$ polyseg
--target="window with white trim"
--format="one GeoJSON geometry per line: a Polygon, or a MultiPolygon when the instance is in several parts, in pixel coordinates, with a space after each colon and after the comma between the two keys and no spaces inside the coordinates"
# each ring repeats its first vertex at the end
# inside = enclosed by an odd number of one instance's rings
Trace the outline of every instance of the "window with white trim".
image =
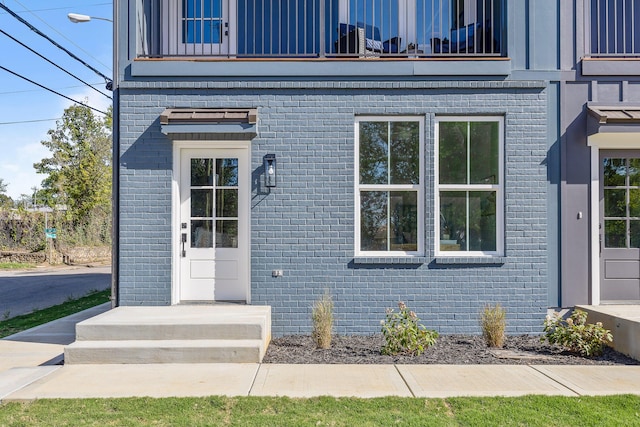
{"type": "Polygon", "coordinates": [[[358,117],[355,124],[356,144],[356,212],[355,225],[356,255],[366,256],[392,255],[390,256],[423,255],[423,225],[424,221],[423,202],[423,174],[422,155],[424,122],[422,118],[410,117],[358,117]]]}
{"type": "Polygon", "coordinates": [[[436,182],[435,189],[436,209],[438,213],[435,217],[436,255],[445,256],[499,256],[503,254],[504,226],[503,191],[504,187],[503,168],[503,132],[504,121],[502,117],[437,117],[435,134],[436,142],[436,182]]]}

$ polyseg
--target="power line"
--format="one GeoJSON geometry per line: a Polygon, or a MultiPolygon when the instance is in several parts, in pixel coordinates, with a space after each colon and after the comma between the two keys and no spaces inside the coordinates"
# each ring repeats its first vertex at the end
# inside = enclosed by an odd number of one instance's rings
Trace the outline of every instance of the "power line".
{"type": "MultiPolygon", "coordinates": [[[[28,13],[44,11],[62,10],[66,10],[73,6],[64,6],[62,7],[48,8],[44,9],[40,9],[28,10],[24,12],[18,12],[16,13],[21,13],[30,12],[28,13]]],[[[101,6],[110,5],[113,3],[108,2],[106,3],[105,3],[83,4],[83,7],[94,6],[101,6]]]]}
{"type": "MultiPolygon", "coordinates": [[[[33,12],[38,10],[30,10],[18,0],[13,0],[25,9],[24,13],[29,13],[66,40],[81,51],[90,57],[110,71],[111,71],[110,66],[105,64],[98,59],[89,52],[84,49],[77,44],[72,40],[52,26],[33,12]]],[[[106,5],[111,3],[96,4],[99,5],[106,5]]],[[[93,6],[91,4],[82,6],[93,6]]],[[[64,8],[68,9],[69,7],[64,8]]]]}
{"type": "Polygon", "coordinates": [[[67,74],[77,80],[104,96],[110,99],[113,98],[105,94],[80,78],[65,69],[47,58],[43,55],[33,49],[12,36],[4,31],[5,30],[0,29],[0,32],[22,46],[49,63],[67,74]]]}
{"type": "MultiPolygon", "coordinates": [[[[5,95],[16,94],[33,92],[37,92],[43,90],[38,88],[37,89],[33,88],[35,89],[29,89],[13,91],[8,91],[0,92],[0,95],[5,95]]],[[[69,86],[61,87],[58,89],[69,89],[82,88],[86,86],[84,85],[72,85],[74,86],[69,86]]],[[[95,86],[100,85],[103,83],[99,82],[98,83],[94,83],[88,84],[91,86],[95,86]]]]}
{"type": "Polygon", "coordinates": [[[38,119],[30,120],[18,121],[4,122],[0,122],[0,125],[6,125],[21,124],[32,123],[41,122],[56,121],[62,119],[60,118],[53,118],[49,119],[38,119]]]}
{"type": "Polygon", "coordinates": [[[109,89],[112,84],[112,80],[108,77],[96,69],[62,46],[28,22],[14,12],[4,4],[0,3],[0,7],[6,11],[12,16],[37,34],[44,38],[54,45],[85,66],[104,79],[107,84],[107,89],[109,89]]]}
{"type": "Polygon", "coordinates": [[[105,115],[108,114],[103,111],[97,109],[88,105],[73,99],[69,97],[51,89],[23,76],[4,67],[0,65],[0,69],[1,69],[10,73],[11,74],[29,82],[38,86],[48,91],[60,96],[77,104],[85,106],[95,111],[105,115]]]}

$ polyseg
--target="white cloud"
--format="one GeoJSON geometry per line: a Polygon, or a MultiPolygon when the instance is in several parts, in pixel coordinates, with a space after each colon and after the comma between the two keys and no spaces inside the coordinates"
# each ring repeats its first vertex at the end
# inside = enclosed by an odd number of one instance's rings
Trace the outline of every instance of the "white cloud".
{"type": "MultiPolygon", "coordinates": [[[[39,156],[43,157],[50,154],[49,150],[40,143],[31,143],[33,144],[28,144],[22,147],[22,150],[26,157],[27,155],[31,158],[34,156],[39,156]]],[[[37,159],[40,160],[40,158],[37,159]]]]}
{"type": "Polygon", "coordinates": [[[0,170],[6,170],[7,172],[14,173],[18,172],[21,168],[18,164],[10,163],[2,163],[4,164],[0,164],[0,170]]]}
{"type": "Polygon", "coordinates": [[[41,188],[41,183],[45,176],[29,172],[20,172],[15,177],[14,181],[6,180],[9,182],[7,194],[14,199],[18,198],[23,194],[31,195],[34,187],[41,188]]]}
{"type": "Polygon", "coordinates": [[[32,164],[50,156],[50,151],[39,142],[47,138],[46,129],[55,126],[52,121],[41,126],[16,126],[8,127],[0,139],[0,176],[7,185],[7,194],[14,199],[18,198],[21,194],[32,194],[32,187],[40,187],[45,175],[37,174],[32,164]]]}
{"type": "Polygon", "coordinates": [[[31,194],[33,187],[41,188],[41,183],[45,176],[36,173],[32,165],[34,160],[29,159],[20,163],[6,163],[0,164],[0,176],[7,185],[7,194],[14,199],[18,198],[22,194],[31,194]]]}

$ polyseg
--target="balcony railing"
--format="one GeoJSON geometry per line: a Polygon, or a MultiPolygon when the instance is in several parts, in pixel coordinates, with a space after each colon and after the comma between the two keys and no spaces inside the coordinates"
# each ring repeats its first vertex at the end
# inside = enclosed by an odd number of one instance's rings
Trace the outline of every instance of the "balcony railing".
{"type": "Polygon", "coordinates": [[[591,55],[597,57],[640,57],[640,0],[591,0],[591,55]]]}
{"type": "Polygon", "coordinates": [[[469,56],[504,56],[504,0],[159,0],[142,0],[136,21],[138,57],[160,57],[199,56],[229,58],[330,58],[469,56]]]}

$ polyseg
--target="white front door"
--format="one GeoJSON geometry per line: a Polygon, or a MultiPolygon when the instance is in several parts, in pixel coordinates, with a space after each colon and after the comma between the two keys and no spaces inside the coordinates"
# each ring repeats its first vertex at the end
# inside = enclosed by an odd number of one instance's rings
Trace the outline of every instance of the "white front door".
{"type": "Polygon", "coordinates": [[[249,262],[249,149],[219,148],[204,149],[182,148],[180,152],[180,222],[179,226],[180,250],[179,296],[181,302],[196,301],[247,301],[249,285],[249,262]]]}

